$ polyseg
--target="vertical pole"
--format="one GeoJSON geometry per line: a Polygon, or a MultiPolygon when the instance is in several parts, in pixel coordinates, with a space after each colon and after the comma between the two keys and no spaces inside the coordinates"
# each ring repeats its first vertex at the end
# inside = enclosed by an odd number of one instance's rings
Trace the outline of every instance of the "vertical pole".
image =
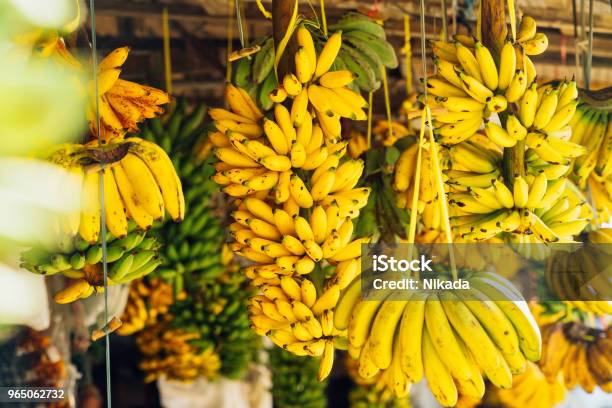
{"type": "Polygon", "coordinates": [[[482,36],[483,44],[491,50],[500,50],[507,35],[507,29],[505,17],[505,0],[481,0],[481,16],[483,24],[482,25],[482,36]]]}

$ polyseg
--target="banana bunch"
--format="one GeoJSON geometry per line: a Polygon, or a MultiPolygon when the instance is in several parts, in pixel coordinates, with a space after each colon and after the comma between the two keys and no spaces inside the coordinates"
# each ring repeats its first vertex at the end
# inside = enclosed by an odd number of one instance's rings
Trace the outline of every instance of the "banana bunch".
{"type": "Polygon", "coordinates": [[[349,134],[348,143],[347,147],[349,156],[354,159],[359,159],[368,149],[368,142],[366,137],[361,133],[357,131],[353,130],[349,134]]]}
{"type": "MultiPolygon", "coordinates": [[[[144,280],[143,279],[132,282],[129,293],[128,302],[121,318],[122,326],[117,330],[117,334],[124,336],[131,335],[141,330],[158,322],[158,316],[161,316],[168,312],[169,306],[173,304],[174,300],[174,294],[172,286],[162,280],[157,278],[144,280]]],[[[179,295],[180,299],[185,296],[184,292],[179,295]]]]}
{"type": "Polygon", "coordinates": [[[172,159],[182,184],[185,197],[186,216],[181,223],[165,223],[153,231],[165,244],[161,250],[164,263],[157,271],[158,275],[168,281],[173,281],[178,293],[182,290],[185,276],[190,275],[199,279],[214,278],[224,271],[231,258],[231,254],[223,244],[224,232],[221,227],[219,218],[210,204],[213,196],[218,190],[216,183],[210,179],[214,171],[209,162],[211,145],[206,137],[209,125],[204,123],[206,108],[201,104],[188,111],[185,99],[180,99],[168,115],[158,119],[153,119],[147,127],[142,130],[141,136],[161,146],[172,159]]]}
{"type": "Polygon", "coordinates": [[[300,408],[304,407],[313,408],[324,408],[327,406],[325,393],[325,389],[327,385],[326,381],[320,382],[316,380],[316,374],[318,370],[318,361],[314,359],[298,356],[276,347],[268,350],[269,365],[272,373],[272,393],[274,406],[280,408],[300,408]]]}
{"type": "Polygon", "coordinates": [[[563,372],[563,381],[567,389],[572,389],[579,384],[587,393],[592,393],[597,385],[606,392],[612,392],[612,364],[610,360],[610,354],[612,346],[612,340],[609,336],[612,332],[610,326],[605,330],[591,328],[577,322],[571,322],[563,323],[559,322],[542,327],[543,349],[542,357],[539,363],[543,374],[549,379],[555,379],[559,373],[563,372]]]}
{"type": "MultiPolygon", "coordinates": [[[[477,142],[480,135],[476,135],[475,139],[450,146],[451,169],[446,172],[447,182],[450,187],[449,199],[451,220],[451,225],[455,234],[468,241],[482,241],[496,236],[502,232],[509,237],[509,241],[518,243],[557,242],[573,242],[575,237],[589,224],[592,214],[581,192],[564,177],[549,179],[546,172],[515,177],[511,187],[500,174],[502,156],[501,151],[477,142]]],[[[525,158],[529,162],[529,154],[525,158]]]]}
{"type": "Polygon", "coordinates": [[[612,117],[608,106],[598,106],[585,102],[578,106],[575,114],[570,123],[572,131],[571,141],[583,146],[587,153],[573,161],[571,168],[568,172],[582,190],[589,189],[600,223],[608,222],[612,216],[612,166],[611,162],[612,142],[612,117]]]}
{"type": "Polygon", "coordinates": [[[399,140],[406,137],[414,135],[414,129],[404,126],[401,122],[393,121],[390,123],[386,120],[379,120],[373,128],[372,132],[375,138],[382,140],[382,146],[392,146],[399,140]]]}
{"type": "Polygon", "coordinates": [[[513,377],[513,387],[510,389],[496,389],[495,392],[505,407],[514,408],[521,408],[529,405],[540,408],[552,408],[565,399],[566,392],[561,374],[549,380],[541,371],[537,364],[528,362],[525,372],[513,377]]]}
{"type": "Polygon", "coordinates": [[[402,397],[395,396],[391,390],[393,389],[393,378],[385,371],[381,372],[370,378],[364,378],[359,375],[359,362],[347,356],[346,361],[346,365],[349,376],[356,386],[349,392],[349,404],[351,408],[373,407],[380,408],[410,408],[410,398],[409,393],[402,397]]]}
{"type": "MultiPolygon", "coordinates": [[[[70,279],[71,283],[67,287],[56,294],[54,299],[59,303],[69,303],[79,299],[88,297],[94,293],[100,293],[104,290],[103,275],[101,268],[101,263],[103,259],[103,252],[101,241],[91,244],[79,236],[63,240],[60,247],[34,247],[21,253],[21,266],[31,272],[46,275],[61,274],[70,279]]],[[[124,238],[117,238],[111,234],[107,234],[107,248],[106,257],[108,264],[108,284],[120,284],[144,277],[156,269],[161,263],[158,254],[159,245],[154,237],[146,237],[146,232],[136,229],[135,223],[129,222],[128,233],[124,238]]]]}
{"type": "MultiPolygon", "coordinates": [[[[379,87],[382,76],[382,70],[386,67],[392,69],[398,67],[398,61],[392,46],[386,39],[384,28],[365,15],[358,13],[347,13],[335,24],[329,26],[330,35],[343,33],[342,41],[339,45],[338,57],[330,68],[334,70],[348,70],[356,76],[355,83],[349,85],[355,91],[363,91],[367,92],[375,90],[379,87]]],[[[243,58],[236,61],[232,68],[232,83],[238,87],[249,90],[252,95],[256,95],[256,99],[261,107],[266,110],[270,109],[277,100],[283,96],[283,92],[275,88],[284,84],[284,78],[278,84],[274,70],[275,51],[272,38],[268,37],[259,42],[260,50],[253,58],[243,58]]],[[[307,22],[304,27],[312,37],[315,49],[322,49],[327,40],[316,22],[307,22]]]]}
{"type": "Polygon", "coordinates": [[[116,139],[100,148],[95,141],[85,145],[65,145],[58,148],[50,157],[50,161],[71,169],[82,181],[81,212],[71,215],[66,230],[69,236],[78,234],[87,242],[94,243],[98,241],[100,233],[101,210],[99,193],[100,169],[103,164],[104,197],[106,225],[111,234],[119,238],[125,237],[128,232],[128,220],[133,220],[141,229],[146,230],[151,228],[155,220],[163,219],[166,210],[174,221],[181,221],[184,217],[185,206],[181,183],[169,157],[160,147],[155,144],[133,136],[129,141],[116,139]]]}
{"type": "Polygon", "coordinates": [[[166,315],[167,319],[154,325],[146,328],[137,335],[136,340],[138,346],[144,357],[139,365],[140,369],[144,371],[145,375],[144,381],[148,383],[155,381],[161,377],[178,381],[193,381],[200,377],[208,379],[214,379],[218,377],[221,366],[221,360],[219,354],[211,347],[203,349],[190,343],[198,340],[201,336],[197,333],[189,333],[179,329],[170,328],[167,320],[171,316],[166,315]]]}
{"type": "Polygon", "coordinates": [[[535,19],[527,15],[523,15],[520,24],[515,41],[519,44],[527,56],[532,56],[541,54],[548,48],[548,39],[545,34],[537,32],[537,24],[535,19]]]}
{"type": "Polygon", "coordinates": [[[522,299],[516,288],[509,282],[498,275],[486,272],[465,275],[471,284],[470,295],[456,295],[450,292],[434,294],[415,292],[409,300],[397,299],[393,293],[384,300],[360,301],[360,282],[356,281],[342,294],[334,313],[334,325],[337,330],[347,330],[349,355],[359,362],[358,374],[364,378],[372,378],[380,372],[393,377],[392,390],[395,396],[405,396],[411,383],[418,382],[425,377],[435,397],[443,406],[455,406],[459,394],[478,399],[483,398],[485,377],[497,387],[506,389],[512,387],[512,375],[523,372],[527,362],[540,359],[541,347],[540,332],[524,300],[502,301],[498,299],[522,299]]]}
{"type": "Polygon", "coordinates": [[[224,186],[223,191],[236,199],[236,209],[231,215],[235,222],[229,226],[234,242],[230,245],[233,252],[255,263],[243,271],[262,292],[250,302],[251,321],[256,333],[269,335],[276,344],[296,354],[322,356],[318,378],[322,381],[329,373],[333,363],[335,338],[341,334],[333,330],[333,311],[341,291],[360,274],[361,244],[370,242],[368,237],[353,240],[353,220],[368,201],[370,188],[355,188],[361,177],[364,165],[362,160],[344,160],[348,143],[340,141],[340,116],[355,118],[366,102],[361,96],[346,87],[354,77],[349,71],[328,72],[341,48],[341,36],[339,32],[330,36],[318,56],[310,32],[303,26],[297,29],[296,74],[289,74],[283,80],[283,92],[293,97],[290,110],[280,102],[274,103],[274,120],[266,118],[246,92],[229,84],[226,89],[226,98],[231,110],[213,109],[209,111],[217,130],[210,135],[218,162],[213,180],[224,186]],[[336,266],[333,276],[318,290],[306,276],[323,262],[336,266]],[[344,105],[330,97],[330,93],[343,98],[344,105]]]}
{"type": "Polygon", "coordinates": [[[191,286],[187,281],[185,290],[187,295],[184,299],[176,300],[174,304],[170,306],[169,312],[172,317],[170,327],[197,334],[199,339],[190,342],[200,350],[212,348],[218,353],[221,361],[220,374],[228,378],[236,379],[241,377],[245,372],[248,366],[256,357],[259,343],[254,333],[250,330],[247,309],[248,298],[252,295],[252,291],[247,288],[245,278],[238,272],[237,265],[233,264],[227,266],[226,272],[213,280],[194,282],[191,286]]]}
{"type": "Polygon", "coordinates": [[[608,289],[608,285],[604,280],[602,273],[610,263],[611,259],[610,255],[607,251],[608,244],[612,243],[612,231],[608,227],[589,232],[586,237],[586,246],[571,252],[556,251],[554,255],[548,259],[544,275],[547,285],[558,299],[563,300],[565,304],[583,313],[605,316],[612,313],[612,304],[603,298],[608,289]]]}
{"type": "Polygon", "coordinates": [[[97,71],[97,89],[92,80],[89,85],[90,104],[88,104],[87,117],[92,135],[97,135],[98,121],[96,115],[96,98],[100,116],[100,136],[105,140],[123,137],[127,131],[138,132],[138,123],[146,119],[153,118],[164,112],[160,105],[167,104],[170,100],[168,94],[158,89],[120,79],[121,68],[129,55],[129,47],[121,47],[113,51],[98,64],[97,71]]]}

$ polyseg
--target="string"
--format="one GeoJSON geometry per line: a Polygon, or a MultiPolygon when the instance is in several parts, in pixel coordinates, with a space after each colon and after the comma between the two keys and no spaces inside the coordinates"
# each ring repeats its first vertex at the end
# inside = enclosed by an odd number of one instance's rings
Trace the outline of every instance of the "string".
{"type": "Polygon", "coordinates": [[[240,5],[240,0],[235,0],[236,17],[239,34],[240,41],[241,45],[241,49],[245,47],[245,41],[243,28],[242,23],[240,5]]]}
{"type": "Polygon", "coordinates": [[[588,91],[590,90],[592,58],[593,50],[593,31],[594,25],[593,0],[589,0],[589,26],[588,49],[586,58],[585,71],[585,85],[588,91]]]}
{"type": "Polygon", "coordinates": [[[167,7],[164,7],[162,14],[163,47],[164,69],[166,88],[167,93],[171,95],[172,93],[172,71],[171,64],[170,41],[169,16],[167,7]]]}
{"type": "Polygon", "coordinates": [[[381,65],[381,74],[383,82],[383,86],[385,102],[385,107],[387,119],[388,127],[388,136],[390,141],[394,140],[393,139],[393,132],[391,112],[390,101],[387,76],[386,67],[381,65]]]}
{"type": "Polygon", "coordinates": [[[373,101],[373,93],[371,90],[368,95],[368,113],[367,134],[367,148],[370,149],[372,144],[371,145],[372,127],[372,123],[373,107],[372,109],[373,101]]]}
{"type": "MultiPolygon", "coordinates": [[[[102,248],[102,261],[103,273],[104,295],[104,321],[108,323],[108,274],[107,251],[107,239],[105,205],[104,186],[104,171],[106,166],[103,162],[99,174],[100,218],[101,227],[100,225],[102,248]]],[[[98,145],[102,144],[100,129],[100,116],[98,90],[97,57],[97,48],[95,8],[95,0],[89,0],[91,25],[93,78],[94,86],[96,121],[96,130],[98,145]]],[[[111,378],[109,330],[107,325],[105,325],[105,360],[106,382],[106,393],[107,407],[111,408],[111,378]]]]}
{"type": "Polygon", "coordinates": [[[412,67],[411,60],[412,54],[410,40],[411,36],[410,29],[410,18],[408,13],[404,13],[404,39],[405,43],[404,46],[405,56],[406,78],[406,93],[409,98],[412,92],[412,67]]]}
{"type": "Polygon", "coordinates": [[[448,14],[446,0],[441,0],[442,16],[442,20],[443,40],[447,42],[448,42],[449,39],[448,34],[448,26],[447,22],[448,14]]]}
{"type": "Polygon", "coordinates": [[[322,22],[322,26],[325,37],[327,37],[328,34],[326,16],[325,9],[324,0],[320,0],[321,18],[322,22]]]}
{"type": "MultiPolygon", "coordinates": [[[[415,175],[415,185],[411,210],[410,231],[409,237],[413,237],[416,230],[416,217],[411,213],[416,212],[418,203],[418,188],[420,181],[416,176],[420,175],[421,167],[421,160],[423,139],[426,125],[429,132],[431,161],[436,179],[438,190],[442,214],[445,224],[446,240],[448,244],[451,267],[451,273],[454,280],[458,279],[453,248],[452,247],[452,237],[449,219],[449,215],[440,166],[438,159],[438,146],[433,133],[433,124],[430,111],[428,97],[427,86],[424,86],[424,107],[421,116],[421,126],[419,138],[419,147],[417,161],[417,171],[415,175]]],[[[421,55],[423,71],[424,84],[427,84],[427,65],[425,49],[425,0],[420,0],[421,36],[421,55]]]]}
{"type": "MultiPolygon", "coordinates": [[[[232,53],[233,49],[233,11],[231,5],[231,0],[228,0],[228,12],[227,35],[227,51],[228,57],[232,53]]],[[[226,82],[230,82],[232,74],[232,64],[228,61],[226,68],[226,82]]]]}

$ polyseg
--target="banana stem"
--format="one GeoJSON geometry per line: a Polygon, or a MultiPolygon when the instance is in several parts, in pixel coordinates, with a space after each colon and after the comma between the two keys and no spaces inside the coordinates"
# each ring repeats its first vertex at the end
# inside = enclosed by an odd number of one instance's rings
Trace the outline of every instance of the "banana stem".
{"type": "Polygon", "coordinates": [[[326,17],[324,0],[320,0],[320,6],[321,14],[322,26],[324,34],[327,37],[328,34],[326,17]]]}
{"type": "Polygon", "coordinates": [[[503,157],[503,164],[504,180],[509,188],[513,188],[514,178],[517,176],[525,176],[525,141],[518,141],[516,145],[510,148],[504,148],[503,157]]]}

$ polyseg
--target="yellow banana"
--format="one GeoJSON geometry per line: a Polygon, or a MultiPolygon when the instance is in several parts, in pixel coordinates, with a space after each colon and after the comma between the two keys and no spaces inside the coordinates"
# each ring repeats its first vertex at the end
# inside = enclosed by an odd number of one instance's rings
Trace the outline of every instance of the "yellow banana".
{"type": "Polygon", "coordinates": [[[513,46],[510,41],[506,41],[503,46],[500,55],[499,73],[498,88],[501,91],[505,91],[510,85],[515,74],[516,66],[516,54],[513,46]]]}
{"type": "Polygon", "coordinates": [[[337,31],[329,37],[318,57],[315,71],[314,75],[316,79],[317,78],[326,73],[331,67],[336,58],[342,44],[341,31],[337,31]]]}

